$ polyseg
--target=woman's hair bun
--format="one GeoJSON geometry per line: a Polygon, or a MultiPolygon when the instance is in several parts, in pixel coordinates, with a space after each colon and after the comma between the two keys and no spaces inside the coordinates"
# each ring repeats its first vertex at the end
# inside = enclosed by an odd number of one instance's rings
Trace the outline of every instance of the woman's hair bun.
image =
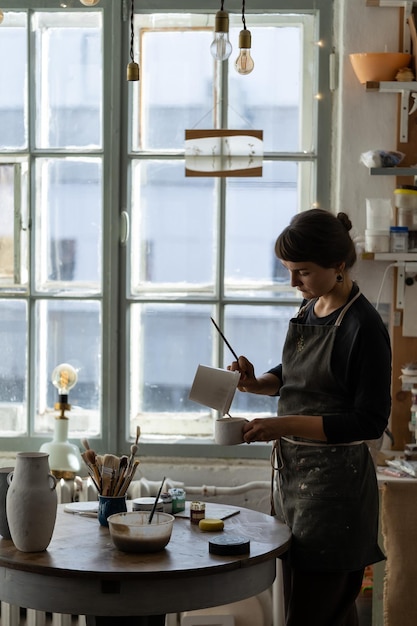
{"type": "Polygon", "coordinates": [[[342,223],[348,232],[352,229],[352,223],[347,214],[343,212],[339,212],[337,215],[337,219],[342,223]]]}

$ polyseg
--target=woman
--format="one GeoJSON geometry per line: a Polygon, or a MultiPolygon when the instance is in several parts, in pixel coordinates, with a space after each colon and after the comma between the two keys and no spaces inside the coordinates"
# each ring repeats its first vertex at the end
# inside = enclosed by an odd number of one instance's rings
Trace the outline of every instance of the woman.
{"type": "Polygon", "coordinates": [[[365,566],[385,558],[377,545],[378,509],[378,489],[373,461],[365,441],[380,438],[386,428],[390,411],[391,353],[388,333],[378,313],[351,279],[349,272],[356,260],[355,248],[349,233],[351,222],[345,213],[334,215],[324,210],[313,209],[296,215],[277,239],[275,253],[290,273],[291,284],[302,293],[304,300],[296,318],[291,319],[282,355],[282,364],[257,377],[252,364],[243,355],[228,368],[241,371],[239,390],[253,393],[279,396],[278,417],[253,419],[244,426],[244,438],[247,443],[274,440],[274,462],[277,474],[274,502],[276,515],[291,527],[293,535],[291,548],[283,561],[286,626],[354,626],[358,624],[355,600],[360,590],[365,566]]]}

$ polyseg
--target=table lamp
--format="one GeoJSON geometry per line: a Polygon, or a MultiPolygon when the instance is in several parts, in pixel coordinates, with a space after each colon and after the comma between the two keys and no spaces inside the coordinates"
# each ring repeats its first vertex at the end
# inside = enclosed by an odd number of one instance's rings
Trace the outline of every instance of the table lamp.
{"type": "Polygon", "coordinates": [[[48,453],[51,472],[57,479],[73,480],[82,467],[82,460],[80,452],[77,446],[68,442],[68,433],[69,419],[64,413],[72,408],[68,401],[68,396],[69,390],[75,386],[78,377],[75,369],[66,362],[57,366],[53,371],[51,379],[54,386],[58,389],[59,400],[53,407],[60,412],[55,418],[54,435],[52,441],[42,444],[40,451],[48,453]]]}

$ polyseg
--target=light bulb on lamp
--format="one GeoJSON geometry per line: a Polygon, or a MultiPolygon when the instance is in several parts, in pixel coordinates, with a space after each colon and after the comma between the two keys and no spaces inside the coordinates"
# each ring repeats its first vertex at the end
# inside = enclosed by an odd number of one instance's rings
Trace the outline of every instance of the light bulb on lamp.
{"type": "Polygon", "coordinates": [[[238,73],[245,75],[251,73],[254,68],[254,62],[252,58],[250,53],[251,45],[251,34],[249,30],[245,29],[240,31],[239,38],[239,44],[240,52],[238,57],[235,62],[235,68],[238,73]]]}
{"type": "Polygon", "coordinates": [[[94,6],[98,4],[99,4],[100,0],[80,0],[81,4],[82,4],[85,6],[94,6]]]}
{"type": "Polygon", "coordinates": [[[68,402],[68,396],[69,392],[75,385],[78,379],[77,371],[69,363],[64,363],[57,366],[53,371],[51,378],[53,384],[58,390],[59,400],[53,407],[60,412],[55,418],[54,433],[52,441],[42,444],[40,451],[45,452],[49,454],[49,463],[52,474],[58,479],[73,480],[82,467],[82,460],[79,448],[68,441],[68,431],[69,421],[64,412],[70,410],[71,406],[68,402]]]}
{"type": "Polygon", "coordinates": [[[214,39],[210,47],[210,51],[212,55],[216,60],[221,61],[228,59],[232,51],[232,46],[229,40],[229,18],[228,13],[220,9],[216,14],[215,18],[214,39]]]}

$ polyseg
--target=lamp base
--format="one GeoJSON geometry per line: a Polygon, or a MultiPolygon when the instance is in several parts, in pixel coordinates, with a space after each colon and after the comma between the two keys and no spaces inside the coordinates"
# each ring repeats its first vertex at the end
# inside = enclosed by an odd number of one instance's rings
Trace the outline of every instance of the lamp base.
{"type": "Polygon", "coordinates": [[[64,470],[55,470],[51,469],[51,474],[58,480],[64,479],[65,480],[74,480],[76,476],[76,472],[64,470]]]}

